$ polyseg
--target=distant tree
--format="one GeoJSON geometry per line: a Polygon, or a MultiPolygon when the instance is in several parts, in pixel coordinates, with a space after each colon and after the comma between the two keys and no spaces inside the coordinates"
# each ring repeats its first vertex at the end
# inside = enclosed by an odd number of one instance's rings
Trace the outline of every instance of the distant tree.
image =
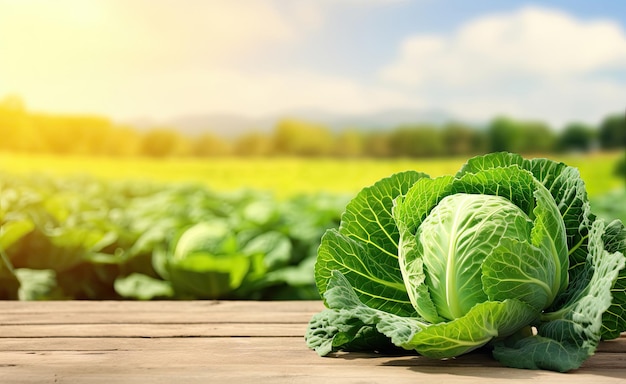
{"type": "Polygon", "coordinates": [[[111,123],[109,119],[97,116],[63,116],[63,122],[71,136],[71,139],[67,140],[65,145],[71,148],[67,151],[74,154],[91,155],[102,155],[106,150],[106,146],[108,139],[111,135],[112,127],[111,123]]]}
{"type": "Polygon", "coordinates": [[[58,154],[68,154],[101,155],[108,154],[111,144],[110,142],[113,135],[113,127],[109,119],[99,116],[83,115],[85,116],[63,115],[32,114],[33,123],[45,144],[47,151],[58,154]]]}
{"type": "Polygon", "coordinates": [[[574,122],[567,125],[558,137],[558,149],[561,151],[588,151],[592,149],[595,136],[595,129],[586,124],[574,122]]]}
{"type": "Polygon", "coordinates": [[[266,134],[259,132],[247,132],[235,140],[233,152],[237,155],[242,156],[269,156],[273,154],[274,150],[274,144],[272,138],[266,134]]]}
{"type": "Polygon", "coordinates": [[[231,151],[229,144],[223,139],[211,133],[205,132],[191,142],[191,155],[199,157],[204,157],[223,156],[229,154],[231,151]]]}
{"type": "Polygon", "coordinates": [[[364,152],[365,156],[377,158],[384,158],[391,157],[393,153],[393,150],[391,145],[390,136],[388,132],[378,131],[365,134],[364,139],[364,152]]]}
{"type": "Polygon", "coordinates": [[[416,142],[418,139],[415,134],[415,128],[405,126],[394,129],[389,135],[389,141],[391,153],[394,157],[415,157],[417,150],[416,142]]]}
{"type": "Polygon", "coordinates": [[[71,138],[73,133],[66,120],[61,116],[39,114],[33,117],[34,123],[39,129],[44,139],[48,151],[57,154],[70,154],[72,153],[71,138]]]}
{"type": "Polygon", "coordinates": [[[491,152],[507,151],[514,152],[518,149],[521,138],[521,132],[518,125],[511,119],[504,117],[498,117],[492,120],[487,129],[488,150],[491,152]]]}
{"type": "Polygon", "coordinates": [[[481,153],[485,151],[485,139],[482,132],[461,123],[454,122],[445,125],[442,131],[442,138],[444,145],[444,150],[446,155],[455,156],[468,155],[481,153]]]}
{"type": "Polygon", "coordinates": [[[328,128],[322,125],[296,120],[281,120],[277,126],[274,135],[274,148],[277,154],[284,155],[307,156],[322,156],[330,154],[333,148],[333,138],[328,128]]]}
{"type": "Polygon", "coordinates": [[[40,151],[44,149],[44,145],[36,126],[33,123],[32,118],[28,112],[22,99],[16,95],[10,95],[0,101],[0,150],[19,151],[24,151],[29,152],[40,151]]]}
{"type": "Polygon", "coordinates": [[[400,157],[431,157],[443,155],[445,153],[443,139],[440,130],[432,126],[424,125],[416,126],[403,126],[396,129],[390,133],[390,141],[393,156],[400,157]]]}
{"type": "Polygon", "coordinates": [[[144,135],[141,144],[141,154],[152,157],[162,157],[179,156],[187,154],[189,149],[189,143],[176,130],[165,128],[159,128],[151,130],[144,135]]]}
{"type": "Polygon", "coordinates": [[[520,142],[516,149],[517,152],[526,153],[539,153],[537,154],[553,152],[555,148],[557,140],[555,132],[545,123],[538,121],[526,121],[524,122],[518,122],[520,133],[519,132],[520,142]]]}
{"type": "Polygon", "coordinates": [[[622,114],[617,114],[606,117],[601,124],[599,128],[598,137],[601,148],[606,149],[614,149],[626,147],[626,117],[622,114]]]}
{"type": "Polygon", "coordinates": [[[136,156],[140,154],[142,143],[142,138],[138,132],[134,128],[127,126],[116,126],[110,133],[105,145],[105,154],[110,155],[108,156],[122,157],[136,156]]]}
{"type": "Polygon", "coordinates": [[[349,129],[341,132],[335,139],[333,154],[339,157],[356,157],[364,155],[365,139],[362,133],[355,129],[349,129]]]}
{"type": "Polygon", "coordinates": [[[490,152],[505,151],[520,153],[545,153],[553,151],[556,143],[556,136],[549,126],[542,122],[536,121],[519,121],[504,117],[498,117],[491,122],[488,127],[487,132],[488,147],[490,152]]]}

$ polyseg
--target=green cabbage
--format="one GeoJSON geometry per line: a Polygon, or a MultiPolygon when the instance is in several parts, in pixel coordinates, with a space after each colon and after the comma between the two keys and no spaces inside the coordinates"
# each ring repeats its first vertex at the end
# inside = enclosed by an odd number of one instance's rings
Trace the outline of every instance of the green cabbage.
{"type": "Polygon", "coordinates": [[[306,343],[322,356],[335,351],[382,351],[400,347],[433,358],[450,358],[484,347],[490,348],[495,358],[510,367],[567,371],[577,368],[594,352],[600,340],[615,338],[626,330],[626,230],[620,220],[608,223],[592,215],[584,184],[575,168],[546,159],[525,159],[516,154],[496,153],[470,159],[455,176],[432,177],[412,171],[396,174],[362,190],[347,206],[338,229],[329,229],[322,238],[315,267],[316,284],[327,308],[312,317],[306,335],[306,343]]]}

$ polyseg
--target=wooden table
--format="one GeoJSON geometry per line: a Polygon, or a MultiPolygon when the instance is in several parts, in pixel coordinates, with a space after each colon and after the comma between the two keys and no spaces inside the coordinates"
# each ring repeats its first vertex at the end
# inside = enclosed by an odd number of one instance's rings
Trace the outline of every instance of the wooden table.
{"type": "Polygon", "coordinates": [[[504,368],[487,355],[474,354],[447,361],[439,361],[408,354],[391,356],[356,353],[343,353],[323,358],[305,347],[303,336],[309,317],[323,308],[321,302],[230,302],[208,301],[180,302],[6,302],[0,302],[0,383],[314,383],[470,383],[527,382],[531,380],[554,383],[626,383],[626,335],[618,340],[602,343],[597,353],[579,370],[565,374],[504,368]]]}

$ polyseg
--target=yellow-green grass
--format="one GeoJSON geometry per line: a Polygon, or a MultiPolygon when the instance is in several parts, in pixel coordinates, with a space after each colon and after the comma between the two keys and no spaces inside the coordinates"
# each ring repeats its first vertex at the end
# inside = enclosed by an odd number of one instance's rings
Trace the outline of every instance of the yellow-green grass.
{"type": "MultiPolygon", "coordinates": [[[[354,159],[252,158],[169,159],[159,160],[144,158],[114,159],[102,157],[34,155],[0,153],[0,171],[15,173],[27,173],[38,172],[59,175],[89,174],[97,178],[121,180],[152,180],[162,182],[193,182],[200,183],[219,191],[225,191],[247,188],[269,190],[281,198],[295,194],[324,192],[352,194],[382,178],[397,172],[412,169],[424,172],[434,177],[446,174],[454,174],[467,159],[462,158],[414,159],[392,159],[388,160],[354,159]]],[[[625,185],[614,173],[615,164],[621,154],[617,152],[599,152],[585,155],[549,155],[548,157],[578,168],[587,185],[589,196],[595,196],[625,185]]]]}

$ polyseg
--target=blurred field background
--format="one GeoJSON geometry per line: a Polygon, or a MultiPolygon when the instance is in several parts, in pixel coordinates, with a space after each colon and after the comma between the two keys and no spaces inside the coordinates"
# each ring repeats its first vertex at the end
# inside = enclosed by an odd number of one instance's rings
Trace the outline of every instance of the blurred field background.
{"type": "Polygon", "coordinates": [[[313,280],[316,249],[325,229],[338,226],[345,203],[363,188],[393,173],[413,169],[437,176],[455,173],[471,156],[508,150],[529,157],[546,157],[578,168],[587,186],[594,213],[607,220],[626,218],[626,9],[618,1],[583,4],[551,1],[540,7],[522,1],[430,2],[379,0],[365,1],[227,1],[61,0],[54,2],[0,0],[0,247],[0,298],[30,300],[65,299],[319,299],[313,280]]]}
{"type": "Polygon", "coordinates": [[[112,152],[106,148],[117,148],[119,129],[103,118],[93,116],[41,115],[30,113],[19,99],[10,98],[0,107],[0,130],[4,131],[0,159],[0,221],[1,297],[26,300],[63,299],[317,299],[312,272],[319,240],[326,229],[337,226],[346,203],[363,188],[390,174],[412,169],[428,173],[433,177],[455,173],[470,156],[498,150],[517,151],[529,157],[547,157],[577,167],[586,183],[595,213],[609,220],[624,217],[625,178],[623,149],[614,143],[624,142],[624,116],[610,116],[598,128],[575,126],[558,133],[543,124],[496,118],[485,128],[456,124],[440,127],[419,125],[394,127],[376,132],[350,131],[352,146],[346,154],[343,134],[333,134],[325,126],[299,121],[279,122],[273,132],[254,135],[254,142],[263,142],[264,153],[258,153],[248,136],[227,140],[212,136],[210,143],[220,142],[221,153],[212,152],[199,140],[182,135],[174,129],[137,130],[127,127],[122,132],[134,140],[133,151],[112,152]],[[371,153],[363,144],[368,142],[381,152],[371,153]],[[195,146],[206,151],[190,151],[195,146]]]}

